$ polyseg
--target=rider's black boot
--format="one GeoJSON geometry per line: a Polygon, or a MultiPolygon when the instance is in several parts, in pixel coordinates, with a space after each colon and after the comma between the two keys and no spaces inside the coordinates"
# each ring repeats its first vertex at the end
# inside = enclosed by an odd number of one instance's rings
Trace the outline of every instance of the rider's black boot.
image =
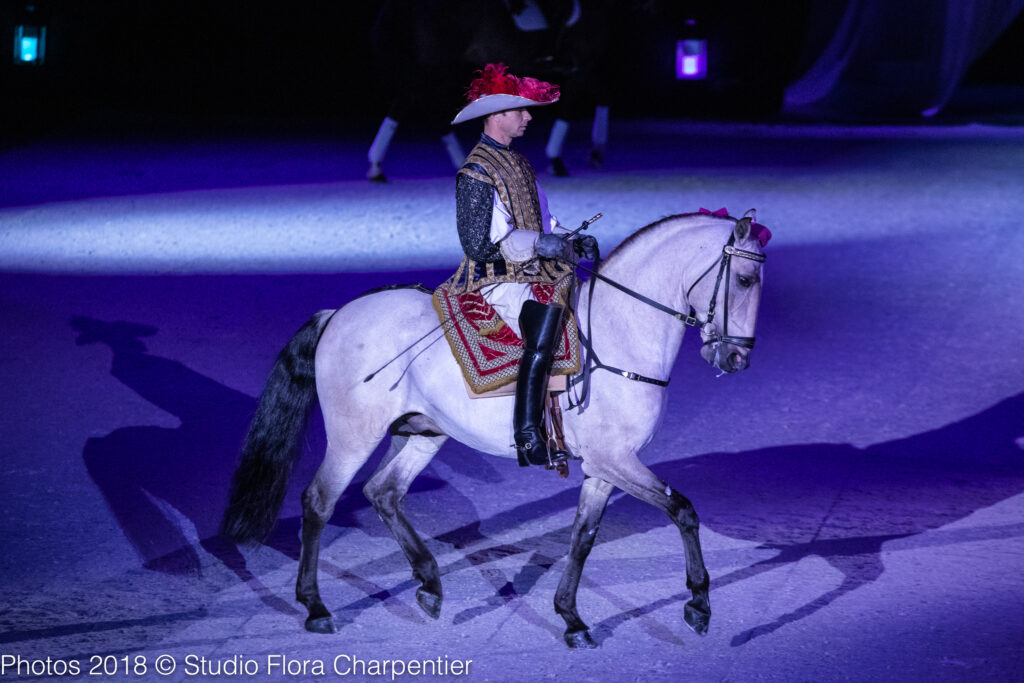
{"type": "Polygon", "coordinates": [[[563,307],[556,305],[545,305],[529,299],[522,306],[519,322],[524,342],[523,355],[519,366],[514,413],[514,434],[520,466],[548,464],[547,444],[543,424],[543,404],[547,388],[548,374],[553,358],[563,307]]]}

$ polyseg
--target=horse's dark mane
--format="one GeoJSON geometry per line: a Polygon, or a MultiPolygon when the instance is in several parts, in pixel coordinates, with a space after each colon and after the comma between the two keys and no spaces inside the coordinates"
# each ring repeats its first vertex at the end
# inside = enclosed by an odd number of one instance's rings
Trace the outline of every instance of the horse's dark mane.
{"type": "Polygon", "coordinates": [[[602,268],[608,264],[615,256],[618,252],[630,245],[639,238],[652,230],[669,221],[682,218],[697,216],[735,221],[735,218],[728,216],[717,216],[713,214],[701,212],[690,212],[686,213],[670,215],[657,220],[641,228],[633,233],[612,250],[604,260],[602,264],[602,268]]]}

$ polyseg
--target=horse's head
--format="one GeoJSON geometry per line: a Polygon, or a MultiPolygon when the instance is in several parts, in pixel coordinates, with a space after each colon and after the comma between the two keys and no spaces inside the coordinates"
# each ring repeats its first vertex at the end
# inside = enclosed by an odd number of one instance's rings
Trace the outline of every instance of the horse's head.
{"type": "Polygon", "coordinates": [[[767,240],[768,230],[754,223],[751,214],[737,221],[717,260],[708,267],[690,287],[686,297],[702,322],[701,333],[703,344],[700,354],[708,363],[726,373],[732,373],[746,368],[749,363],[749,354],[754,344],[754,335],[761,294],[764,255],[760,248],[767,240]],[[751,232],[754,225],[758,228],[756,236],[751,232]]]}

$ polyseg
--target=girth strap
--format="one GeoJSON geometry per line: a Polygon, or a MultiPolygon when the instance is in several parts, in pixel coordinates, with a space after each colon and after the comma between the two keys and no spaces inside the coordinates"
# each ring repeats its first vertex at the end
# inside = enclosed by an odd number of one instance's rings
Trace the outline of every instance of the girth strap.
{"type": "MultiPolygon", "coordinates": [[[[594,350],[589,338],[581,333],[580,338],[586,352],[586,358],[585,363],[594,369],[604,369],[627,379],[651,384],[662,387],[668,387],[671,378],[666,380],[662,380],[641,375],[635,372],[629,371],[602,363],[594,350]]],[[[584,381],[586,373],[582,373],[570,379],[569,385],[574,386],[579,383],[584,381]]]]}
{"type": "MultiPolygon", "coordinates": [[[[591,341],[591,333],[592,313],[588,310],[587,321],[587,334],[579,330],[580,342],[584,349],[583,368],[579,374],[569,379],[568,387],[572,388],[579,384],[583,385],[576,401],[569,397],[569,408],[584,407],[589,393],[591,372],[595,369],[604,369],[630,380],[648,383],[662,387],[667,387],[670,380],[663,380],[647,377],[634,372],[600,363],[591,341]]],[[[647,302],[651,305],[676,317],[681,314],[655,301],[649,299],[603,276],[596,272],[600,265],[601,259],[599,255],[595,261],[593,270],[579,264],[573,264],[592,275],[589,284],[588,309],[593,304],[594,290],[597,279],[601,279],[630,295],[647,302]]]]}

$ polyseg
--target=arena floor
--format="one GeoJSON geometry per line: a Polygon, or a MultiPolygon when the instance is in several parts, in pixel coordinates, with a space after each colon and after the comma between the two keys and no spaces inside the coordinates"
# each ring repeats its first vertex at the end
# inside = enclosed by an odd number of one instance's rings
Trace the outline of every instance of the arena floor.
{"type": "MultiPolygon", "coordinates": [[[[73,136],[9,147],[0,156],[0,282],[2,401],[0,653],[5,681],[94,671],[109,680],[390,680],[396,666],[431,660],[419,677],[482,681],[1019,680],[1024,676],[1024,233],[1024,128],[973,125],[918,127],[757,126],[614,121],[605,170],[585,168],[585,125],[573,126],[567,158],[572,178],[540,177],[555,212],[567,226],[603,211],[592,230],[606,252],[635,229],[667,214],[725,207],[738,214],[754,206],[771,232],[757,348],[748,371],[717,379],[688,335],[673,373],[667,419],[642,459],[696,505],[712,587],[712,630],[701,639],[684,625],[683,545],[662,514],[620,493],[613,497],[580,586],[579,607],[601,648],[568,652],[551,602],[565,559],[581,473],[566,480],[448,443],[414,486],[406,507],[442,567],[446,603],[437,622],[419,612],[407,562],[358,489],[377,459],[359,474],[324,535],[320,585],[340,632],[331,636],[307,634],[295,593],[299,494],[318,465],[325,439],[315,418],[276,532],[261,549],[238,549],[215,536],[238,446],[271,362],[291,334],[317,309],[338,307],[370,287],[401,282],[441,283],[457,264],[452,172],[439,143],[398,136],[385,167],[392,182],[374,186],[362,179],[369,136],[259,136],[94,138],[73,136]]],[[[520,147],[542,169],[544,132],[533,129],[520,147]]]]}

